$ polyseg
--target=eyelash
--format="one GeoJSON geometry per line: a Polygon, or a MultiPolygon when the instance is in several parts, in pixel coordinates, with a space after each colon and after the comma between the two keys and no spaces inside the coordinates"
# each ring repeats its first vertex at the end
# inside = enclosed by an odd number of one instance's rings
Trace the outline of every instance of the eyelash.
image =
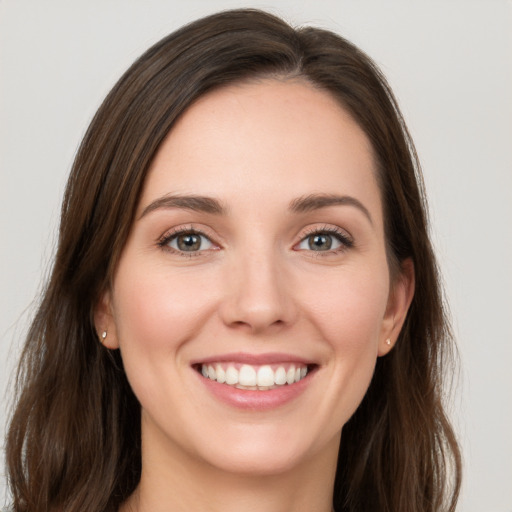
{"type": "MultiPolygon", "coordinates": [[[[355,246],[352,238],[339,228],[328,226],[321,228],[313,228],[304,233],[299,242],[293,246],[295,247],[314,235],[328,235],[333,237],[342,245],[338,248],[324,251],[317,251],[309,250],[317,257],[327,256],[340,253],[355,246]]],[[[169,246],[174,239],[183,234],[200,236],[205,238],[215,245],[209,236],[202,231],[192,227],[178,228],[164,234],[158,241],[157,245],[162,249],[184,257],[192,257],[199,256],[206,250],[192,251],[183,251],[177,250],[169,246]]]]}
{"type": "Polygon", "coordinates": [[[178,228],[164,234],[158,241],[158,246],[163,250],[171,252],[187,258],[199,256],[206,250],[192,251],[184,251],[176,250],[168,245],[176,238],[181,235],[195,235],[203,237],[210,241],[214,246],[215,244],[211,240],[210,236],[209,236],[200,230],[192,227],[181,227],[183,228],[178,228]]]}
{"type": "Polygon", "coordinates": [[[334,254],[338,254],[354,247],[354,240],[344,231],[338,228],[331,226],[325,226],[322,228],[313,228],[306,232],[301,238],[299,244],[303,242],[313,235],[328,235],[334,237],[342,245],[338,248],[324,251],[315,251],[311,250],[315,257],[319,257],[328,256],[334,254]]]}

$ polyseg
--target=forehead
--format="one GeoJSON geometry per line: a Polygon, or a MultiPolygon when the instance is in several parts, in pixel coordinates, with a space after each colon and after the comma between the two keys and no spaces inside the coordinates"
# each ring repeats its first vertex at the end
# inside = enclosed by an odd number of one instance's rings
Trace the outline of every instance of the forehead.
{"type": "Polygon", "coordinates": [[[348,113],[332,95],[303,81],[268,80],[238,84],[216,90],[202,97],[184,113],[160,147],[151,166],[146,182],[140,208],[156,197],[166,194],[197,194],[217,197],[228,202],[245,199],[249,196],[270,201],[279,198],[287,201],[307,193],[333,193],[359,195],[361,200],[380,204],[380,196],[375,176],[375,167],[371,146],[365,134],[348,113]]]}

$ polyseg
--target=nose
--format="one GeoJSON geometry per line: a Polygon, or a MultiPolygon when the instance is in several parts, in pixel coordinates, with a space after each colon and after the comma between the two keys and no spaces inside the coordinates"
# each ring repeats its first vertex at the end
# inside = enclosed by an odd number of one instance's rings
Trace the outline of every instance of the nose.
{"type": "Polygon", "coordinates": [[[226,292],[220,308],[220,314],[223,322],[227,325],[254,333],[259,333],[291,324],[296,319],[297,309],[293,296],[291,279],[283,264],[271,250],[266,254],[251,252],[236,259],[226,270],[228,274],[226,278],[226,292]]]}

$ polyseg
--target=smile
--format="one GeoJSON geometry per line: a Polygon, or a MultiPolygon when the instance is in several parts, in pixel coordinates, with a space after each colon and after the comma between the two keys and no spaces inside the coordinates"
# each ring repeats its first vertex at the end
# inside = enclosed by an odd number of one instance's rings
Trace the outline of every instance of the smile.
{"type": "Polygon", "coordinates": [[[299,363],[275,364],[255,365],[223,362],[223,363],[200,364],[201,375],[206,378],[235,388],[256,391],[266,391],[278,388],[282,386],[291,385],[300,381],[307,376],[309,370],[308,365],[299,363]]]}
{"type": "Polygon", "coordinates": [[[200,360],[191,361],[191,365],[204,388],[217,400],[232,407],[251,412],[262,412],[278,409],[299,398],[312,386],[321,367],[319,363],[294,354],[278,353],[252,354],[240,352],[213,356],[200,360]]]}

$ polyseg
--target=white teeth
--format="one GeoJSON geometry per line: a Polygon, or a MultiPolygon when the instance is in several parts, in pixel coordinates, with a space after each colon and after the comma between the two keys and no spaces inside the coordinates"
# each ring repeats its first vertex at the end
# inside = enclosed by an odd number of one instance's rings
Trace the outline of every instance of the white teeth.
{"type": "Polygon", "coordinates": [[[281,366],[276,370],[274,378],[276,386],[277,385],[284,385],[286,382],[286,373],[285,368],[281,366]]]}
{"type": "Polygon", "coordinates": [[[239,374],[239,384],[246,386],[256,386],[257,382],[257,375],[255,369],[251,366],[247,365],[243,365],[240,369],[239,374]]]}
{"type": "Polygon", "coordinates": [[[267,365],[259,367],[257,374],[257,385],[260,387],[268,387],[274,385],[274,373],[271,367],[267,365]]]}
{"type": "Polygon", "coordinates": [[[201,372],[203,376],[219,383],[234,386],[241,389],[259,390],[261,391],[271,389],[278,386],[282,386],[286,384],[290,385],[299,381],[306,377],[308,373],[308,368],[300,364],[297,368],[294,364],[289,365],[287,371],[284,366],[278,366],[274,371],[271,365],[266,365],[255,367],[245,364],[238,370],[234,364],[224,365],[218,363],[216,364],[201,365],[201,372]]]}
{"type": "Polygon", "coordinates": [[[221,383],[225,383],[226,381],[226,373],[220,364],[217,364],[216,367],[217,382],[221,383]]]}
{"type": "Polygon", "coordinates": [[[225,374],[226,380],[226,384],[230,385],[234,385],[238,384],[239,378],[238,372],[233,366],[229,366],[226,371],[226,376],[225,374]]]}

